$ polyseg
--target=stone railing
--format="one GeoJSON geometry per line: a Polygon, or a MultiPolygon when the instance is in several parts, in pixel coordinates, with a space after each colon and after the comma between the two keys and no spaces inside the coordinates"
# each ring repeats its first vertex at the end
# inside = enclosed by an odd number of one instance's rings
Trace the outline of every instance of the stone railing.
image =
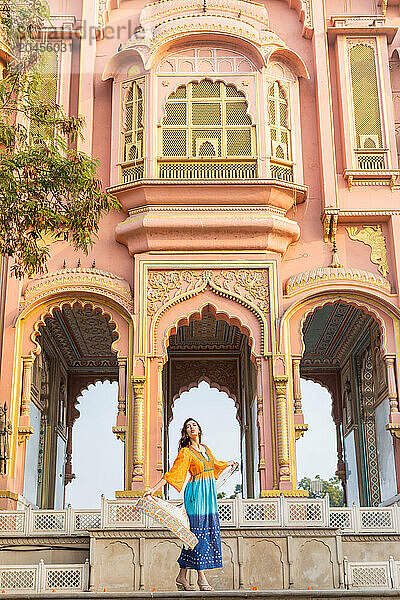
{"type": "Polygon", "coordinates": [[[64,510],[34,510],[30,508],[23,510],[12,511],[0,510],[0,535],[35,535],[40,534],[63,535],[87,535],[88,529],[98,529],[102,527],[101,510],[76,510],[69,507],[64,510]]]}
{"type": "MultiPolygon", "coordinates": [[[[329,507],[327,495],[324,499],[288,498],[282,497],[250,500],[240,498],[220,500],[218,504],[221,528],[244,527],[273,527],[277,528],[304,527],[322,528],[331,527],[339,529],[345,533],[400,533],[400,507],[396,505],[376,508],[364,507],[339,508],[329,507]]],[[[64,510],[34,510],[30,508],[14,511],[0,511],[0,535],[35,535],[39,534],[62,535],[87,535],[88,530],[94,529],[137,528],[156,528],[160,526],[150,517],[135,509],[136,499],[126,499],[108,500],[102,497],[101,510],[79,510],[69,507],[64,510]]]]}
{"type": "Polygon", "coordinates": [[[0,593],[25,593],[75,591],[88,591],[89,562],[88,560],[83,564],[68,564],[46,565],[42,559],[38,564],[32,565],[9,565],[0,567],[0,593]]]}
{"type": "Polygon", "coordinates": [[[381,589],[399,589],[400,585],[400,562],[390,557],[388,561],[374,562],[349,562],[346,556],[344,558],[343,564],[344,568],[344,575],[345,587],[349,589],[364,589],[368,588],[381,589]]]}

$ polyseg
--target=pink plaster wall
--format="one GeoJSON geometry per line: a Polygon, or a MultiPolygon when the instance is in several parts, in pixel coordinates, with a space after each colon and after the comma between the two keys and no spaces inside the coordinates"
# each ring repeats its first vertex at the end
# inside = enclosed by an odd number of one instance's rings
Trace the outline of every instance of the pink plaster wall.
{"type": "MultiPolygon", "coordinates": [[[[327,42],[326,31],[331,16],[347,13],[348,3],[327,0],[324,12],[320,3],[314,2],[314,36],[310,40],[302,36],[303,26],[295,9],[290,9],[285,0],[268,0],[263,3],[268,12],[270,28],[301,58],[309,72],[310,78],[299,77],[299,112],[301,157],[303,166],[302,180],[308,188],[308,196],[305,202],[285,205],[286,217],[299,226],[300,236],[286,251],[273,255],[277,260],[278,287],[276,291],[278,318],[297,302],[308,298],[311,291],[301,291],[294,297],[284,297],[284,287],[289,277],[305,271],[328,266],[332,261],[331,243],[324,243],[321,211],[327,206],[360,213],[339,220],[337,242],[340,260],[347,267],[378,273],[377,266],[370,262],[370,247],[350,240],[344,228],[348,225],[381,224],[386,241],[392,295],[370,289],[370,296],[387,327],[389,352],[397,354],[393,330],[393,319],[400,317],[398,295],[400,271],[400,257],[397,245],[400,234],[400,217],[394,213],[399,207],[399,190],[392,191],[388,186],[362,186],[349,190],[343,178],[345,159],[345,135],[343,113],[346,107],[346,90],[340,84],[346,74],[333,40],[327,42]],[[387,214],[375,215],[377,208],[387,214]]],[[[113,80],[102,81],[102,75],[108,62],[138,25],[140,13],[146,2],[127,0],[112,4],[104,37],[74,43],[68,104],[71,115],[82,111],[87,123],[86,145],[100,162],[99,173],[106,186],[112,182],[111,171],[115,168],[118,128],[119,108],[113,100],[113,80]]],[[[53,244],[48,265],[49,273],[61,269],[65,260],[67,267],[76,267],[79,259],[82,267],[90,267],[95,259],[97,268],[119,275],[140,293],[142,285],[134,261],[127,248],[115,240],[116,227],[127,218],[127,208],[148,200],[145,193],[140,199],[128,190],[124,197],[126,211],[110,214],[102,219],[98,239],[87,257],[75,252],[64,243],[53,244]]],[[[10,402],[15,344],[15,331],[13,323],[18,313],[18,305],[27,282],[20,283],[10,278],[7,290],[3,347],[8,350],[3,355],[0,389],[3,400],[10,402]]],[[[214,192],[212,186],[196,189],[196,196],[162,190],[163,202],[168,196],[168,202],[244,206],[254,200],[249,191],[243,194],[235,188],[214,192]]],[[[213,259],[231,258],[246,260],[250,254],[241,251],[241,237],[247,233],[231,234],[236,243],[221,250],[217,232],[203,243],[213,259]]],[[[216,305],[219,309],[242,319],[254,333],[256,354],[261,352],[257,319],[231,300],[219,298],[216,305]]],[[[75,14],[77,27],[91,12],[78,0],[53,4],[53,14],[75,14]]],[[[159,82],[152,85],[159,101],[148,107],[150,122],[159,122],[163,112],[162,99],[173,90],[159,82]]],[[[312,291],[316,295],[330,291],[339,298],[344,291],[362,292],[355,281],[344,285],[320,283],[312,291]]],[[[257,89],[250,86],[247,92],[251,113],[259,125],[259,135],[264,135],[265,115],[261,107],[257,115],[257,89]]],[[[188,302],[185,308],[178,305],[165,315],[160,326],[164,331],[181,313],[188,314],[198,306],[198,299],[188,302]]],[[[351,7],[351,15],[382,13],[365,0],[356,0],[351,7]]],[[[300,348],[298,323],[304,312],[295,313],[291,324],[292,350],[300,348]]],[[[168,251],[172,253],[179,240],[173,227],[166,221],[166,236],[169,242],[168,251]]],[[[400,26],[397,8],[388,8],[387,25],[400,26]]],[[[234,50],[246,54],[248,46],[238,38],[234,50]]],[[[158,52],[160,59],[174,48],[172,41],[158,52]]],[[[389,129],[394,128],[393,115],[389,109],[387,115],[389,129]]],[[[384,63],[382,78],[388,85],[388,65],[384,63]]],[[[0,488],[13,487],[13,483],[0,478],[0,488]]],[[[242,85],[242,75],[232,75],[229,80],[242,85]]],[[[155,156],[154,136],[148,143],[148,150],[155,156]]],[[[272,462],[271,441],[266,451],[266,460],[272,462]]],[[[266,410],[265,426],[270,432],[271,426],[266,410]]],[[[126,75],[127,65],[116,80],[121,81],[126,75]]],[[[268,473],[263,484],[271,486],[272,482],[268,473]]],[[[204,37],[203,42],[211,45],[213,37],[204,37]]],[[[22,447],[18,460],[20,470],[23,460],[22,447]]],[[[152,256],[156,259],[158,240],[155,244],[152,256]]],[[[269,380],[265,385],[265,394],[269,393],[269,380]]],[[[141,315],[135,314],[136,322],[140,322],[141,315]]],[[[157,192],[147,191],[157,199],[157,192]]],[[[158,345],[157,353],[162,355],[163,351],[158,345]]],[[[257,202],[268,204],[266,198],[257,202]]],[[[263,78],[258,74],[258,86],[263,78]]],[[[195,234],[201,236],[201,226],[195,234]]],[[[156,400],[152,397],[151,411],[156,400]]],[[[186,255],[194,255],[188,248],[186,255]]],[[[396,150],[391,142],[393,156],[396,150]]],[[[155,77],[155,64],[151,77],[155,77]]]]}

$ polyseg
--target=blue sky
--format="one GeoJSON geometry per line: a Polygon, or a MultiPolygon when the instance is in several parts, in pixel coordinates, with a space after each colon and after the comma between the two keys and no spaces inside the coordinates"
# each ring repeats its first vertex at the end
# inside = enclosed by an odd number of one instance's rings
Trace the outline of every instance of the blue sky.
{"type": "MultiPolygon", "coordinates": [[[[115,498],[115,490],[123,490],[123,445],[111,431],[117,411],[117,383],[104,382],[92,385],[83,393],[78,406],[82,416],[76,421],[73,431],[73,468],[76,478],[66,487],[66,504],[70,503],[77,508],[96,508],[100,506],[100,497],[103,492],[107,498],[115,498]]],[[[180,429],[186,418],[193,417],[201,424],[204,434],[204,443],[210,447],[217,459],[240,461],[239,425],[236,419],[233,401],[224,393],[210,388],[204,381],[199,387],[183,393],[175,403],[173,411],[174,417],[170,427],[170,450],[172,461],[176,455],[180,429]]],[[[302,381],[303,409],[310,430],[296,443],[298,480],[305,476],[314,477],[318,474],[325,478],[333,477],[336,469],[336,437],[335,428],[331,416],[331,399],[329,393],[319,385],[309,381],[302,381]]],[[[234,474],[221,490],[229,495],[240,480],[239,474],[234,474]]]]}

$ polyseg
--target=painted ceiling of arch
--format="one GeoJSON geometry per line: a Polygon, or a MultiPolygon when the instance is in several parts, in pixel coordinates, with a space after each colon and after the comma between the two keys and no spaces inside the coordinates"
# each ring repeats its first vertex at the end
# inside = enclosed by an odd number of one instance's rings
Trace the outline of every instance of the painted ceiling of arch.
{"type": "Polygon", "coordinates": [[[177,333],[171,336],[169,342],[169,349],[173,351],[195,349],[193,350],[210,349],[227,349],[236,351],[240,350],[244,334],[242,334],[237,326],[231,325],[222,320],[219,320],[210,312],[204,314],[201,320],[195,321],[183,326],[179,327],[177,333]]]}
{"type": "Polygon", "coordinates": [[[89,306],[82,306],[75,303],[72,307],[68,305],[54,311],[53,316],[45,318],[45,326],[41,326],[41,333],[48,335],[53,343],[64,358],[70,370],[78,369],[84,367],[113,367],[117,366],[116,357],[111,346],[118,336],[114,325],[98,310],[94,310],[89,306]]]}
{"type": "Polygon", "coordinates": [[[303,356],[303,365],[317,363],[328,363],[339,366],[366,326],[371,321],[371,317],[362,310],[351,305],[339,303],[329,304],[317,309],[304,320],[303,331],[305,350],[303,356]]]}

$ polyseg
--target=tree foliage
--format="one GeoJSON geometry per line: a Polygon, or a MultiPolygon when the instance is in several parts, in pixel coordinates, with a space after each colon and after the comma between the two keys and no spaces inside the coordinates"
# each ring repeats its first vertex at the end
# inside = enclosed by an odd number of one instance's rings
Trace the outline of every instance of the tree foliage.
{"type": "Polygon", "coordinates": [[[101,216],[110,210],[119,207],[118,202],[104,190],[103,184],[97,175],[98,161],[75,148],[77,140],[82,137],[84,122],[80,116],[67,116],[49,92],[56,82],[41,67],[44,54],[53,52],[53,46],[42,40],[41,30],[50,17],[46,0],[12,0],[0,7],[0,33],[11,57],[0,83],[0,254],[14,258],[12,270],[16,277],[44,272],[49,254],[49,238],[70,241],[74,248],[88,252],[98,231],[101,216]]]}
{"type": "MultiPolygon", "coordinates": [[[[322,479],[319,475],[316,475],[316,479],[319,479],[322,483],[322,495],[329,494],[329,502],[330,506],[335,507],[340,507],[344,505],[344,496],[342,484],[337,476],[327,480],[322,479]]],[[[298,484],[298,488],[306,490],[311,493],[311,479],[307,477],[303,477],[298,484]]]]}

